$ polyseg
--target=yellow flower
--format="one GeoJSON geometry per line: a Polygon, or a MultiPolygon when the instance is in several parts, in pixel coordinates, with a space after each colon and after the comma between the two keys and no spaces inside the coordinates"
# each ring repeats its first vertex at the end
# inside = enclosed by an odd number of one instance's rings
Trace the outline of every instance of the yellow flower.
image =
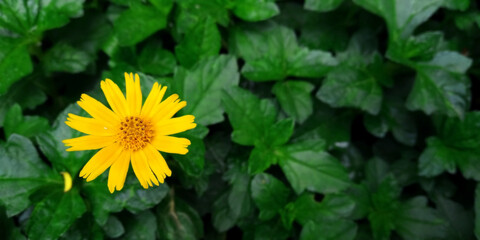
{"type": "Polygon", "coordinates": [[[109,79],[101,82],[101,88],[112,110],[111,110],[95,99],[83,93],[78,103],[92,118],[78,116],[73,114],[69,114],[66,123],[70,127],[88,135],[62,141],[68,147],[67,151],[78,151],[100,149],[81,170],[80,175],[88,181],[92,181],[110,167],[108,179],[108,187],[111,193],[123,188],[130,162],[135,173],[141,185],[146,188],[163,183],[166,176],[171,176],[171,172],[165,160],[158,151],[181,154],[187,154],[190,143],[189,139],[174,137],[169,135],[179,133],[196,127],[193,114],[172,118],[179,110],[186,106],[186,101],[180,101],[178,94],[174,94],[162,101],[166,88],[156,83],[153,86],[145,102],[142,107],[142,95],[139,76],[125,73],[126,87],[126,98],[116,84],[109,79]]]}

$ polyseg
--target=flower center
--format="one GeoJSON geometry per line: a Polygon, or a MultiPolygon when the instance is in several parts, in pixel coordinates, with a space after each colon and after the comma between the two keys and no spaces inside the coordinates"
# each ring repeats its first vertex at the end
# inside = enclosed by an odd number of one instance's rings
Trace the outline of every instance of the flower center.
{"type": "Polygon", "coordinates": [[[152,126],[149,122],[139,117],[126,117],[121,123],[117,137],[117,142],[124,147],[123,148],[127,150],[131,150],[135,151],[143,148],[148,143],[152,140],[154,133],[152,126]]]}

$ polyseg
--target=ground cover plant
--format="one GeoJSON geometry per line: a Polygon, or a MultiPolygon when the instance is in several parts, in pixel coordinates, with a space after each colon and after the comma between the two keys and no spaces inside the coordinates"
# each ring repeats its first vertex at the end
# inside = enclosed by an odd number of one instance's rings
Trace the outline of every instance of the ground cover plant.
{"type": "Polygon", "coordinates": [[[398,239],[480,239],[480,85],[477,81],[480,74],[480,7],[475,0],[321,0],[290,1],[258,0],[50,0],[0,0],[0,239],[276,239],[327,240],[398,239]],[[195,116],[196,128],[176,135],[191,141],[186,155],[162,153],[172,173],[163,184],[144,189],[131,168],[121,189],[108,186],[108,170],[90,182],[78,175],[97,150],[70,152],[62,141],[84,135],[66,125],[68,114],[90,116],[76,104],[83,92],[109,106],[100,87],[101,80],[110,79],[125,93],[124,72],[139,74],[144,102],[152,86],[167,86],[166,96],[176,94],[188,103],[176,116],[195,116]]]}

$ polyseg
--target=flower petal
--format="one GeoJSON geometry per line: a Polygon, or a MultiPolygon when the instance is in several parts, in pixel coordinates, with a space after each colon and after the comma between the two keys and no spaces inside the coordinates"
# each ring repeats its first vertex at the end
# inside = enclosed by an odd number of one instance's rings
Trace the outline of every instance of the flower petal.
{"type": "Polygon", "coordinates": [[[181,109],[186,106],[186,102],[184,101],[180,101],[177,94],[172,94],[172,95],[167,98],[167,99],[156,106],[155,106],[153,110],[152,109],[153,115],[152,122],[159,122],[163,120],[171,118],[176,113],[181,109]]]}
{"type": "Polygon", "coordinates": [[[148,164],[146,155],[144,154],[143,150],[140,150],[132,152],[132,167],[138,179],[143,187],[146,188],[153,186],[152,182],[156,185],[158,186],[159,184],[155,176],[152,172],[148,164]]]}
{"type": "Polygon", "coordinates": [[[160,182],[163,183],[166,176],[171,176],[172,172],[169,168],[165,160],[161,154],[150,144],[148,144],[144,149],[144,151],[147,157],[149,166],[155,174],[160,182]]]}
{"type": "Polygon", "coordinates": [[[118,159],[114,162],[110,168],[108,178],[108,187],[110,192],[112,193],[116,190],[119,191],[123,188],[126,177],[128,172],[131,156],[131,151],[123,151],[120,155],[118,159]]]}
{"type": "Polygon", "coordinates": [[[67,146],[72,148],[65,149],[68,151],[72,151],[91,150],[103,148],[105,147],[113,144],[115,140],[115,136],[102,136],[89,135],[85,136],[75,138],[69,139],[68,139],[61,141],[67,146]]]}
{"type": "Polygon", "coordinates": [[[118,144],[113,144],[109,146],[102,149],[95,154],[87,163],[83,168],[80,173],[80,177],[86,178],[88,182],[93,180],[101,174],[117,160],[123,149],[118,144]]]}
{"type": "Polygon", "coordinates": [[[156,149],[162,152],[181,154],[186,154],[188,151],[187,147],[191,144],[190,140],[189,140],[185,138],[181,138],[169,136],[163,136],[159,135],[161,136],[155,136],[152,142],[151,143],[156,149]]]}
{"type": "Polygon", "coordinates": [[[121,118],[123,118],[129,114],[129,113],[126,101],[124,96],[119,87],[112,80],[108,79],[105,79],[107,80],[101,82],[101,88],[110,106],[117,115],[121,118]]]}
{"type": "Polygon", "coordinates": [[[127,102],[129,109],[131,115],[135,115],[135,116],[140,114],[142,102],[142,94],[140,86],[140,80],[138,74],[135,74],[135,80],[131,72],[129,76],[126,72],[125,75],[126,85],[127,101],[127,102]]]}
{"type": "Polygon", "coordinates": [[[160,103],[167,89],[167,87],[163,87],[157,83],[154,83],[154,84],[143,106],[141,111],[141,115],[146,117],[148,118],[152,118],[153,116],[153,111],[154,107],[160,103]]]}
{"type": "Polygon", "coordinates": [[[110,124],[114,126],[118,124],[120,122],[120,118],[108,108],[101,103],[95,99],[86,94],[82,94],[81,96],[81,100],[77,102],[79,106],[89,113],[92,117],[100,120],[110,124]]]}
{"type": "Polygon", "coordinates": [[[167,119],[159,122],[155,123],[154,127],[156,136],[157,135],[169,135],[178,133],[183,132],[187,130],[192,129],[196,127],[196,125],[194,122],[195,117],[192,115],[185,115],[180,117],[167,119]]]}
{"type": "Polygon", "coordinates": [[[65,123],[72,128],[84,133],[99,136],[113,136],[116,132],[111,124],[105,122],[94,118],[88,118],[80,116],[73,114],[68,114],[67,120],[65,123]]]}

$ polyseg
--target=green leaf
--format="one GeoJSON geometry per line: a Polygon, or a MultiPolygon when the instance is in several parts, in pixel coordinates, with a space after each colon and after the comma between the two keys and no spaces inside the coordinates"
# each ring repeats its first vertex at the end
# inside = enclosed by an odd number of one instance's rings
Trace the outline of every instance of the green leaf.
{"type": "Polygon", "coordinates": [[[340,148],[344,148],[348,146],[350,139],[350,129],[353,118],[353,112],[337,109],[333,109],[324,104],[318,104],[314,111],[314,114],[295,132],[296,136],[295,141],[308,141],[313,139],[317,140],[320,139],[324,140],[324,145],[329,148],[337,147],[340,148]]]}
{"type": "Polygon", "coordinates": [[[274,217],[277,213],[280,210],[287,204],[288,198],[292,191],[284,185],[281,181],[270,175],[266,173],[262,173],[257,175],[252,179],[251,188],[251,194],[255,204],[260,209],[260,213],[259,218],[262,220],[268,220],[274,217]]]}
{"type": "Polygon", "coordinates": [[[54,187],[59,189],[63,189],[63,182],[61,179],[60,174],[56,175],[40,158],[34,146],[29,139],[13,133],[6,143],[1,144],[0,153],[0,183],[0,201],[6,206],[8,217],[16,215],[30,206],[29,196],[41,187],[49,186],[54,187]]]}
{"type": "Polygon", "coordinates": [[[243,20],[252,22],[265,20],[277,15],[281,12],[278,7],[275,3],[275,0],[240,0],[236,1],[233,9],[233,13],[238,17],[243,20]]]}
{"type": "Polygon", "coordinates": [[[53,193],[36,205],[29,220],[27,227],[27,231],[29,239],[56,239],[65,232],[67,231],[70,226],[74,223],[76,219],[81,217],[87,209],[81,197],[75,188],[70,191],[65,193],[60,191],[53,193]]]}
{"type": "Polygon", "coordinates": [[[452,239],[450,238],[445,238],[444,220],[440,218],[438,213],[434,209],[427,207],[427,197],[419,196],[411,199],[402,204],[394,219],[396,232],[405,239],[419,240],[424,239],[452,239]]]}
{"type": "Polygon", "coordinates": [[[284,82],[279,82],[274,85],[272,91],[276,96],[282,108],[289,116],[293,118],[300,123],[302,123],[312,114],[313,110],[313,102],[311,97],[311,93],[314,89],[314,85],[308,82],[302,81],[286,81],[284,82]]]}
{"type": "Polygon", "coordinates": [[[331,11],[337,8],[343,1],[344,0],[306,0],[304,6],[305,9],[315,11],[322,12],[326,12],[331,11]]]}
{"type": "Polygon", "coordinates": [[[326,222],[324,223],[318,223],[311,221],[307,222],[303,227],[300,236],[300,240],[351,240],[355,239],[357,232],[357,227],[354,222],[342,219],[340,219],[335,221],[335,224],[331,224],[326,222]]]}
{"type": "Polygon", "coordinates": [[[175,71],[174,79],[175,89],[182,99],[186,100],[188,104],[181,113],[188,114],[193,114],[196,122],[206,126],[212,124],[218,123],[223,121],[223,110],[221,107],[222,90],[238,85],[239,79],[237,64],[234,57],[222,55],[209,58],[198,63],[189,70],[180,68],[175,71]]]}
{"type": "Polygon", "coordinates": [[[228,204],[228,193],[225,193],[219,197],[214,203],[213,205],[212,218],[213,225],[217,231],[222,232],[226,231],[234,226],[237,220],[238,216],[235,215],[230,208],[228,204]]]}
{"type": "Polygon", "coordinates": [[[420,157],[419,166],[419,175],[433,177],[445,171],[452,173],[456,171],[455,167],[457,166],[462,170],[463,174],[466,178],[480,179],[480,168],[477,163],[480,145],[480,138],[476,131],[480,123],[480,112],[467,112],[463,120],[456,118],[444,118],[437,121],[436,124],[438,133],[436,137],[427,138],[427,147],[420,157]]]}
{"type": "Polygon", "coordinates": [[[70,17],[80,17],[83,13],[83,0],[78,1],[74,0],[56,0],[44,2],[44,1],[27,0],[22,3],[15,1],[2,1],[0,4],[0,12],[4,13],[0,18],[0,27],[3,27],[13,32],[23,35],[28,35],[32,32],[40,33],[46,30],[60,27],[68,23],[70,17]]]}
{"type": "Polygon", "coordinates": [[[88,65],[93,59],[85,52],[81,50],[75,48],[67,44],[63,43],[59,43],[47,51],[43,59],[45,66],[45,70],[52,72],[60,72],[77,73],[85,71],[85,70],[88,65]]]}
{"type": "Polygon", "coordinates": [[[4,128],[5,134],[5,138],[10,138],[8,137],[15,133],[26,137],[30,137],[35,136],[49,129],[49,124],[47,119],[37,116],[23,116],[21,107],[17,103],[10,108],[5,117],[4,128]]]}
{"type": "Polygon", "coordinates": [[[175,47],[175,53],[181,65],[187,68],[191,67],[200,60],[204,59],[211,56],[215,56],[219,54],[221,46],[221,37],[217,27],[213,19],[208,18],[205,20],[200,22],[189,31],[185,35],[184,39],[175,47]]]}
{"type": "Polygon", "coordinates": [[[409,59],[416,60],[421,60],[425,61],[433,58],[436,53],[441,50],[445,50],[444,47],[443,33],[438,31],[429,31],[421,34],[417,36],[411,36],[404,41],[398,42],[391,45],[386,53],[387,57],[398,62],[402,62],[409,59]]]}
{"type": "Polygon", "coordinates": [[[107,222],[102,227],[103,230],[108,237],[112,238],[116,238],[124,234],[125,232],[124,226],[122,224],[118,219],[117,217],[113,216],[109,216],[107,222]]]}
{"type": "Polygon", "coordinates": [[[154,214],[150,210],[146,210],[126,219],[124,223],[126,227],[125,235],[124,235],[123,239],[136,240],[156,240],[157,224],[157,220],[154,214]]]}
{"type": "Polygon", "coordinates": [[[404,39],[411,35],[417,26],[424,22],[443,4],[443,0],[394,0],[386,2],[382,0],[354,0],[354,2],[369,11],[385,19],[391,37],[390,41],[396,41],[401,38],[404,39]]]}
{"type": "Polygon", "coordinates": [[[191,141],[191,145],[188,148],[189,151],[187,155],[174,155],[174,157],[177,162],[183,170],[187,174],[191,176],[197,176],[201,175],[204,169],[205,161],[205,146],[203,140],[199,138],[192,136],[188,134],[182,134],[186,137],[191,141]]]}
{"type": "Polygon", "coordinates": [[[412,146],[416,143],[417,135],[417,128],[415,120],[413,116],[405,107],[403,102],[399,99],[387,95],[386,99],[383,102],[382,107],[378,116],[374,116],[369,114],[364,115],[364,124],[368,131],[377,137],[383,138],[389,130],[391,131],[396,140],[408,146],[412,146]]]}
{"type": "Polygon", "coordinates": [[[280,80],[284,79],[288,76],[315,78],[322,77],[332,69],[337,64],[337,60],[329,53],[318,50],[310,50],[304,47],[299,46],[294,32],[290,29],[274,24],[266,23],[254,26],[250,25],[234,28],[230,33],[230,48],[239,56],[245,59],[246,63],[242,69],[242,74],[248,79],[254,81],[265,81],[280,80]]]}
{"type": "MultiPolygon", "coordinates": [[[[12,84],[33,71],[33,66],[28,52],[25,46],[17,40],[5,37],[0,37],[0,75],[2,75],[2,79],[0,81],[0,95],[2,95],[7,92],[7,91],[12,84]]],[[[2,7],[0,4],[0,10],[2,7]]],[[[1,24],[1,17],[0,22],[1,24]]]]}
{"type": "Polygon", "coordinates": [[[15,219],[11,218],[7,218],[5,214],[5,208],[2,206],[0,206],[0,229],[2,229],[2,237],[4,237],[7,239],[13,239],[26,240],[25,236],[21,233],[20,228],[16,227],[13,221],[15,219]]]}
{"type": "Polygon", "coordinates": [[[158,225],[158,230],[161,239],[172,240],[177,239],[181,239],[190,240],[199,239],[203,237],[203,224],[202,220],[196,210],[190,206],[185,202],[177,197],[173,200],[171,199],[163,204],[161,208],[157,211],[158,225]]]}
{"type": "Polygon", "coordinates": [[[479,240],[480,236],[480,184],[477,184],[477,187],[475,191],[475,201],[474,205],[475,215],[475,227],[474,232],[475,230],[475,235],[479,240]]]}
{"type": "Polygon", "coordinates": [[[472,212],[467,210],[460,204],[448,199],[443,197],[439,197],[436,202],[437,207],[442,215],[442,216],[447,222],[446,231],[446,235],[445,239],[459,240],[464,239],[473,239],[473,232],[474,228],[473,217],[474,217],[472,212]]]}
{"type": "Polygon", "coordinates": [[[120,192],[116,192],[112,195],[108,190],[107,186],[106,175],[104,174],[94,181],[83,184],[83,190],[87,193],[86,196],[92,203],[92,213],[96,221],[100,225],[106,224],[110,213],[119,212],[123,209],[126,209],[132,213],[138,213],[150,208],[161,202],[167,194],[169,189],[166,184],[161,184],[160,186],[149,189],[143,189],[134,175],[127,176],[124,188],[120,192]]]}
{"type": "Polygon", "coordinates": [[[223,26],[227,26],[230,20],[229,17],[229,12],[227,8],[230,8],[231,3],[227,0],[183,0],[177,2],[178,10],[178,15],[176,16],[175,27],[178,34],[188,33],[194,26],[208,18],[214,19],[216,23],[218,23],[223,26]]]}
{"type": "Polygon", "coordinates": [[[313,194],[303,194],[296,199],[292,206],[294,217],[296,221],[305,226],[310,222],[323,223],[331,221],[335,221],[346,218],[351,214],[355,207],[355,203],[351,197],[343,194],[330,194],[326,195],[324,199],[320,202],[316,201],[313,194]]]}
{"type": "Polygon", "coordinates": [[[176,65],[176,60],[174,55],[170,51],[163,49],[159,43],[151,41],[142,50],[138,58],[139,66],[143,73],[152,74],[161,76],[173,73],[174,69],[176,65]]]}
{"type": "Polygon", "coordinates": [[[71,128],[65,124],[65,122],[69,113],[84,116],[87,114],[76,104],[71,104],[60,113],[53,124],[52,129],[39,135],[36,139],[42,152],[58,171],[62,171],[67,170],[72,176],[76,176],[80,170],[86,163],[94,153],[93,151],[81,151],[67,152],[65,146],[62,142],[62,140],[78,137],[84,135],[84,134],[71,128]]]}
{"type": "Polygon", "coordinates": [[[318,141],[306,141],[277,148],[276,153],[278,158],[278,162],[288,180],[297,194],[299,194],[306,189],[312,191],[322,193],[327,193],[338,192],[346,188],[351,184],[346,170],[338,160],[324,151],[318,141]],[[304,176],[310,176],[308,178],[304,176]]]}
{"type": "Polygon", "coordinates": [[[463,11],[467,10],[470,4],[470,0],[445,0],[444,5],[446,7],[453,10],[458,10],[463,11]]]}
{"type": "Polygon", "coordinates": [[[237,143],[243,145],[257,145],[265,142],[265,135],[268,130],[274,123],[276,118],[277,112],[272,102],[266,99],[260,99],[250,92],[241,88],[236,87],[224,92],[222,100],[226,111],[229,117],[229,120],[234,129],[232,136],[232,140],[237,143]]]}
{"type": "Polygon", "coordinates": [[[162,0],[160,6],[161,8],[149,6],[136,2],[132,2],[130,8],[121,13],[121,14],[114,22],[114,29],[120,45],[125,46],[131,46],[143,40],[159,30],[165,28],[167,23],[167,17],[173,4],[173,0],[162,0]]]}
{"type": "Polygon", "coordinates": [[[455,160],[461,153],[452,149],[450,149],[439,139],[435,137],[427,138],[427,147],[421,155],[419,161],[419,175],[424,176],[431,177],[436,176],[446,171],[450,173],[456,173],[456,164],[455,160]]]}
{"type": "Polygon", "coordinates": [[[261,146],[257,146],[252,150],[248,159],[248,170],[250,174],[256,174],[261,173],[267,169],[272,165],[277,163],[278,161],[277,157],[271,153],[273,149],[272,149],[268,147],[259,145],[261,146]]]}
{"type": "Polygon", "coordinates": [[[372,114],[376,115],[379,111],[382,103],[383,93],[381,88],[374,76],[371,75],[367,72],[345,66],[339,66],[337,69],[329,73],[322,86],[316,94],[317,98],[329,104],[334,107],[343,107],[348,106],[357,107],[372,114]]]}
{"type": "Polygon", "coordinates": [[[422,110],[427,114],[438,113],[463,118],[466,109],[470,100],[470,83],[468,78],[464,74],[473,62],[468,58],[458,53],[454,52],[445,51],[443,52],[438,52],[430,62],[416,63],[417,75],[413,88],[407,100],[407,108],[410,110],[422,110]]]}

